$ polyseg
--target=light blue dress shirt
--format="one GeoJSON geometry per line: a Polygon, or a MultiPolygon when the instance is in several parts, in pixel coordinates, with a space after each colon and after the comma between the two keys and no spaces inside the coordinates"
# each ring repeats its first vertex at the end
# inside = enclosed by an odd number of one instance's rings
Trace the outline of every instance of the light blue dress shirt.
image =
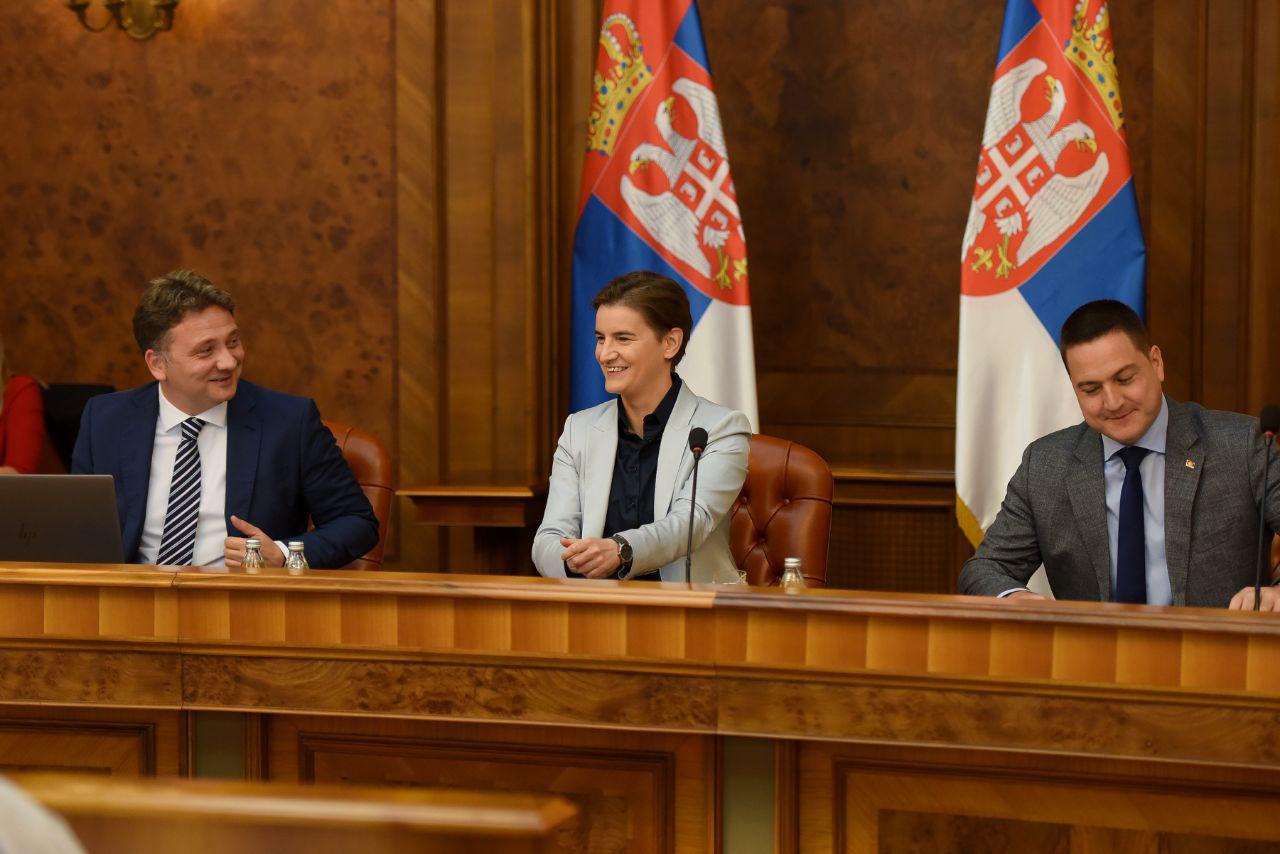
{"type": "MultiPolygon", "coordinates": [[[[1150,451],[1138,465],[1143,489],[1147,603],[1153,605],[1169,605],[1173,602],[1166,555],[1165,528],[1165,461],[1168,420],[1168,401],[1162,397],[1161,411],[1147,431],[1134,445],[1150,451]]],[[[1119,510],[1126,469],[1124,462],[1116,453],[1126,446],[1103,435],[1105,494],[1109,540],[1111,586],[1114,595],[1117,577],[1119,510]]]]}

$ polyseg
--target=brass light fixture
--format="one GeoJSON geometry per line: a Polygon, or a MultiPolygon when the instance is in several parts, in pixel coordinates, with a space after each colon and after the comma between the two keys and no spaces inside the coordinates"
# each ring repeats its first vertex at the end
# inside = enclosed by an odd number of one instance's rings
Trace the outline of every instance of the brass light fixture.
{"type": "Polygon", "coordinates": [[[161,31],[167,31],[172,28],[175,8],[180,0],[105,0],[100,4],[109,14],[98,26],[90,22],[88,10],[92,4],[87,0],[68,0],[65,6],[76,14],[81,24],[91,32],[100,32],[106,29],[113,23],[135,39],[144,40],[161,31]]]}

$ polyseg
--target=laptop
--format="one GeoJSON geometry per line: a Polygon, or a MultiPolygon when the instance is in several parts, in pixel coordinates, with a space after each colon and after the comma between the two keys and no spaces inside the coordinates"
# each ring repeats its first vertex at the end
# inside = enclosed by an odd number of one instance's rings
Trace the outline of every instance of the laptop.
{"type": "Polygon", "coordinates": [[[0,475],[0,561],[123,563],[123,550],[113,477],[109,475],[0,475]]]}

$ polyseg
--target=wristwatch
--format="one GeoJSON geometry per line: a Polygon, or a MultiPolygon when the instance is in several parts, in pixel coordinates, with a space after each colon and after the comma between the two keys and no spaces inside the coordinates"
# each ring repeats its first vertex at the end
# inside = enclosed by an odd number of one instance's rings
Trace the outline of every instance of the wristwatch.
{"type": "Polygon", "coordinates": [[[629,574],[633,560],[633,552],[631,544],[622,536],[615,534],[610,538],[618,544],[618,554],[621,564],[620,569],[629,574]]]}

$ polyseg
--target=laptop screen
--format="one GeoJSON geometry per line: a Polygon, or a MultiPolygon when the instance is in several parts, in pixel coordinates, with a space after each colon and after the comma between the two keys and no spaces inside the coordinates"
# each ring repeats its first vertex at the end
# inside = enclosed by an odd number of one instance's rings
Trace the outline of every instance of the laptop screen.
{"type": "Polygon", "coordinates": [[[123,561],[122,541],[115,496],[114,479],[109,475],[0,475],[0,561],[119,563],[123,561]]]}

